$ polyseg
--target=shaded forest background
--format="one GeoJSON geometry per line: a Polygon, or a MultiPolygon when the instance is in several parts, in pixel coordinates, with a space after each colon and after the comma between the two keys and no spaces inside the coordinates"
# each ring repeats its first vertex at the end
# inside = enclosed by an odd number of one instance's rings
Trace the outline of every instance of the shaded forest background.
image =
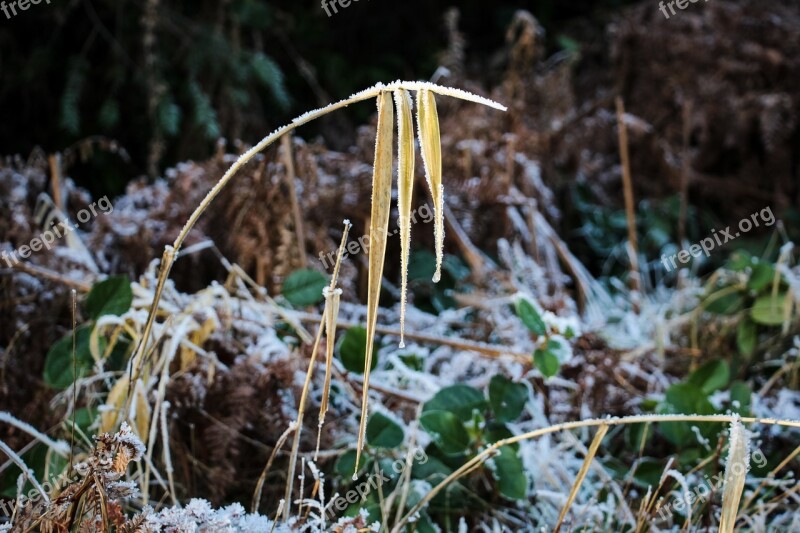
{"type": "MultiPolygon", "coordinates": [[[[381,0],[362,0],[328,18],[319,2],[265,2],[260,0],[188,1],[77,0],[33,7],[0,25],[0,105],[4,111],[0,140],[3,153],[28,154],[35,145],[49,153],[64,149],[89,136],[100,135],[117,141],[129,158],[101,151],[71,169],[72,178],[95,194],[121,194],[127,181],[146,172],[153,178],[166,167],[191,158],[201,160],[212,154],[217,138],[253,142],[299,113],[338,99],[380,81],[432,77],[448,44],[447,1],[392,2],[381,0]]],[[[609,14],[626,2],[619,0],[558,2],[557,0],[485,2],[459,2],[458,30],[465,36],[467,76],[490,85],[499,81],[505,67],[501,50],[509,23],[518,8],[532,11],[546,31],[543,35],[549,55],[569,44],[565,34],[580,16],[582,25],[600,33],[609,14]]],[[[373,110],[360,106],[306,129],[306,138],[322,133],[328,146],[339,150],[353,143],[356,125],[366,122],[373,110]]]]}

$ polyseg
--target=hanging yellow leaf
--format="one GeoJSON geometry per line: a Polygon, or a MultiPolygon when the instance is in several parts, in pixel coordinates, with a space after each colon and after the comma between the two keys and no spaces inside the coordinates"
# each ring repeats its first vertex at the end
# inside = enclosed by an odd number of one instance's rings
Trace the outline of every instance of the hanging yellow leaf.
{"type": "Polygon", "coordinates": [[[101,412],[101,424],[99,430],[99,434],[112,432],[116,425],[120,411],[125,401],[128,390],[128,378],[127,374],[116,382],[109,393],[106,400],[105,407],[101,412]]]}
{"type": "Polygon", "coordinates": [[[412,198],[413,194],[415,161],[413,122],[411,107],[411,99],[406,89],[398,89],[393,92],[397,111],[398,147],[398,204],[401,247],[401,299],[400,330],[401,334],[400,347],[404,348],[404,332],[407,296],[407,288],[408,268],[410,251],[412,198]]]}
{"type": "Polygon", "coordinates": [[[433,282],[439,282],[441,275],[441,267],[443,258],[444,236],[444,224],[441,143],[439,123],[434,94],[426,88],[417,91],[417,114],[418,132],[427,181],[432,197],[434,205],[435,226],[436,266],[433,282]]]}
{"type": "Polygon", "coordinates": [[[393,130],[394,122],[392,102],[389,93],[384,91],[379,94],[377,99],[378,111],[378,121],[373,178],[372,204],[369,233],[370,237],[367,310],[366,320],[367,338],[362,400],[362,409],[358,439],[357,453],[355,469],[358,471],[366,428],[368,404],[369,381],[378,309],[388,232],[388,227],[391,204],[391,190],[393,147],[393,130]]]}

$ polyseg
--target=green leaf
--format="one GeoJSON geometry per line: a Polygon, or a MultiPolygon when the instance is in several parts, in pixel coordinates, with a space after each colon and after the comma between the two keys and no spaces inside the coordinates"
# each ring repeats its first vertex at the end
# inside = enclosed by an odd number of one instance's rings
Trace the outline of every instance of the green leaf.
{"type": "Polygon", "coordinates": [[[455,281],[461,281],[467,278],[470,273],[470,269],[458,256],[450,255],[444,255],[442,267],[455,281]]]}
{"type": "MultiPolygon", "coordinates": [[[[715,414],[715,410],[708,400],[706,395],[697,385],[690,383],[677,383],[669,388],[666,393],[664,402],[659,406],[658,413],[663,414],[698,414],[702,415],[715,414]]],[[[692,441],[696,441],[696,437],[692,429],[692,425],[697,425],[704,435],[710,433],[710,429],[716,428],[720,424],[699,424],[688,422],[662,422],[660,426],[661,431],[670,442],[677,446],[682,446],[692,441]]]]}
{"type": "Polygon", "coordinates": [[[369,444],[376,447],[387,448],[394,448],[402,444],[404,437],[404,433],[403,428],[394,421],[380,412],[375,412],[369,419],[366,430],[366,437],[369,444]]]}
{"type": "Polygon", "coordinates": [[[727,268],[736,272],[741,272],[753,264],[752,257],[749,252],[742,250],[737,250],[731,254],[727,264],[727,268]]]}
{"type": "Polygon", "coordinates": [[[692,373],[688,380],[692,384],[696,385],[707,395],[715,391],[726,387],[730,379],[730,367],[726,360],[715,360],[706,363],[692,373]]]}
{"type": "Polygon", "coordinates": [[[727,287],[708,296],[703,303],[704,309],[709,312],[722,315],[730,315],[740,310],[743,306],[744,298],[740,290],[733,287],[727,287]]]}
{"type": "Polygon", "coordinates": [[[492,472],[495,479],[498,483],[498,487],[500,494],[509,499],[520,500],[525,499],[527,490],[527,480],[525,476],[522,462],[513,448],[509,446],[503,446],[499,448],[500,454],[492,458],[493,465],[492,472]]]}
{"type": "Polygon", "coordinates": [[[130,280],[125,276],[111,276],[93,286],[87,297],[86,304],[86,308],[90,317],[95,320],[102,316],[110,315],[119,316],[123,314],[129,310],[133,299],[133,295],[131,287],[130,280]]]}
{"type": "Polygon", "coordinates": [[[520,415],[528,399],[528,388],[523,384],[513,382],[504,376],[500,375],[496,375],[492,377],[489,386],[489,402],[497,420],[501,422],[509,422],[517,419],[520,415]]]}
{"type": "Polygon", "coordinates": [[[774,279],[775,273],[775,269],[771,264],[764,262],[760,262],[753,266],[751,275],[748,281],[748,288],[755,291],[760,291],[769,285],[774,279]]]}
{"type": "Polygon", "coordinates": [[[547,349],[537,349],[534,353],[534,364],[546,378],[554,376],[558,373],[560,367],[560,363],[557,356],[547,349]]]}
{"type": "Polygon", "coordinates": [[[774,297],[768,294],[757,298],[751,310],[751,317],[754,322],[758,324],[770,326],[775,326],[783,324],[784,318],[785,293],[779,293],[774,297]]]}
{"type": "Polygon", "coordinates": [[[741,415],[748,416],[750,412],[752,392],[751,388],[746,383],[739,381],[732,383],[730,390],[730,397],[731,403],[737,402],[739,407],[732,407],[732,409],[741,415]]]}
{"type": "Polygon", "coordinates": [[[441,389],[434,397],[424,404],[423,408],[423,412],[439,410],[451,412],[463,422],[468,422],[472,420],[472,414],[474,410],[483,411],[486,407],[486,401],[483,394],[478,390],[472,387],[461,384],[451,386],[441,389]]]}
{"type": "Polygon", "coordinates": [[[291,304],[297,307],[304,307],[316,304],[323,300],[322,290],[328,285],[329,279],[318,271],[309,269],[300,269],[290,274],[284,281],[282,287],[282,294],[291,304]]]}
{"type": "MultiPolygon", "coordinates": [[[[335,467],[335,472],[344,478],[349,480],[353,474],[356,464],[356,460],[357,454],[356,450],[348,450],[338,458],[335,467]]],[[[360,471],[364,472],[364,469],[371,465],[371,461],[362,460],[362,467],[360,471]]]]}
{"type": "MultiPolygon", "coordinates": [[[[72,351],[73,339],[71,332],[55,343],[49,350],[45,360],[43,377],[46,384],[50,387],[63,390],[71,386],[74,380],[72,351]]],[[[88,324],[78,328],[76,336],[76,365],[78,377],[87,376],[92,369],[94,361],[90,351],[90,337],[92,329],[88,324]]]]}
{"type": "Polygon", "coordinates": [[[440,481],[448,476],[453,472],[453,468],[452,468],[436,457],[428,454],[428,460],[424,463],[415,462],[412,467],[412,477],[419,479],[425,479],[435,475],[439,481],[440,481]]]}
{"type": "Polygon", "coordinates": [[[461,453],[466,450],[470,443],[470,439],[463,425],[463,423],[453,412],[438,410],[424,412],[420,418],[420,423],[425,430],[429,433],[440,450],[444,453],[450,455],[461,453]]]}
{"type": "MultiPolygon", "coordinates": [[[[489,422],[486,426],[485,430],[483,434],[484,442],[491,444],[495,443],[500,440],[513,437],[514,435],[506,425],[498,422],[489,422]]],[[[519,450],[519,443],[513,443],[509,445],[516,450],[519,450]]]]}
{"type": "MultiPolygon", "coordinates": [[[[644,489],[651,487],[655,488],[659,485],[664,469],[664,464],[662,460],[646,457],[644,457],[637,463],[635,473],[632,480],[639,486],[644,489]]],[[[636,424],[642,426],[645,424],[636,424]]]]}
{"type": "Polygon", "coordinates": [[[530,331],[539,336],[546,334],[546,326],[538,312],[532,304],[526,300],[521,299],[517,302],[516,309],[516,314],[530,331]]]}
{"type": "Polygon", "coordinates": [[[425,282],[430,282],[436,271],[436,257],[432,252],[423,249],[413,251],[410,255],[408,266],[408,281],[417,280],[425,282]]]}
{"type": "Polygon", "coordinates": [[[753,321],[746,317],[739,322],[737,329],[737,336],[736,338],[738,350],[743,356],[748,357],[752,354],[755,349],[757,342],[757,326],[753,321]]]}
{"type": "MultiPolygon", "coordinates": [[[[359,374],[364,372],[366,360],[366,344],[367,334],[366,329],[360,326],[349,328],[343,336],[338,348],[339,357],[347,370],[359,374]]],[[[370,370],[374,370],[378,364],[377,346],[373,350],[372,362],[370,370]]]]}

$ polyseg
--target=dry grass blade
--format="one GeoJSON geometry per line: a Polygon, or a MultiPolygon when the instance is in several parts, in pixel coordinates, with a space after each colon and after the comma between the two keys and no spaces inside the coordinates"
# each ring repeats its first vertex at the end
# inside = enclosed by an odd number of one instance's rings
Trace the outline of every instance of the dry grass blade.
{"type": "Polygon", "coordinates": [[[577,495],[579,489],[588,472],[589,469],[603,439],[609,429],[609,425],[603,425],[599,427],[573,485],[570,492],[568,499],[561,511],[556,525],[554,529],[555,533],[559,532],[562,524],[569,510],[577,495]]]}
{"type": "Polygon", "coordinates": [[[373,180],[372,205],[370,224],[370,237],[367,310],[366,321],[367,338],[365,356],[364,384],[362,399],[362,410],[359,431],[354,477],[358,470],[366,429],[368,405],[369,379],[372,357],[377,316],[387,240],[389,218],[391,206],[392,150],[394,116],[391,98],[387,92],[381,92],[378,97],[378,126],[377,130],[373,180]]]}
{"type": "Polygon", "coordinates": [[[410,252],[411,224],[411,215],[414,180],[415,160],[413,124],[410,94],[404,89],[398,89],[393,92],[397,110],[398,146],[398,204],[401,247],[401,283],[400,348],[404,347],[404,332],[407,296],[407,288],[408,268],[410,252]]]}
{"type": "Polygon", "coordinates": [[[418,131],[427,182],[430,189],[434,205],[435,225],[435,238],[437,265],[433,281],[438,282],[441,276],[441,268],[443,256],[444,236],[444,223],[443,200],[441,144],[439,122],[434,93],[427,89],[422,89],[417,92],[417,113],[418,131]]]}
{"type": "Polygon", "coordinates": [[[750,458],[749,449],[750,434],[738,419],[731,422],[729,451],[726,465],[722,501],[722,508],[719,529],[720,533],[733,533],[740,501],[743,491],[750,458]]]}

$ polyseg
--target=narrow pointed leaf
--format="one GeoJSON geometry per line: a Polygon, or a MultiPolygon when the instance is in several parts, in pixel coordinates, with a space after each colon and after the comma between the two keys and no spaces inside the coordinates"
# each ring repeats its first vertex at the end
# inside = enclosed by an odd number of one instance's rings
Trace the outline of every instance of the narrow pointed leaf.
{"type": "Polygon", "coordinates": [[[408,269],[410,250],[411,226],[411,206],[413,193],[415,162],[413,122],[410,96],[405,89],[399,89],[394,92],[395,103],[397,110],[398,146],[398,204],[401,247],[401,301],[400,330],[401,334],[400,347],[404,347],[404,332],[407,296],[408,269]]]}
{"type": "Polygon", "coordinates": [[[370,224],[370,236],[367,312],[366,320],[367,334],[361,417],[358,439],[356,465],[357,472],[364,441],[367,420],[369,381],[382,277],[383,273],[391,202],[392,157],[393,130],[394,122],[392,101],[388,93],[382,91],[378,97],[378,119],[373,180],[372,205],[370,224]]]}
{"type": "Polygon", "coordinates": [[[427,181],[432,197],[434,205],[435,225],[435,239],[437,263],[436,271],[433,277],[433,282],[439,282],[441,275],[441,268],[443,257],[444,235],[444,223],[442,173],[441,144],[439,122],[434,95],[429,89],[422,89],[417,92],[417,113],[418,131],[427,181]]]}

